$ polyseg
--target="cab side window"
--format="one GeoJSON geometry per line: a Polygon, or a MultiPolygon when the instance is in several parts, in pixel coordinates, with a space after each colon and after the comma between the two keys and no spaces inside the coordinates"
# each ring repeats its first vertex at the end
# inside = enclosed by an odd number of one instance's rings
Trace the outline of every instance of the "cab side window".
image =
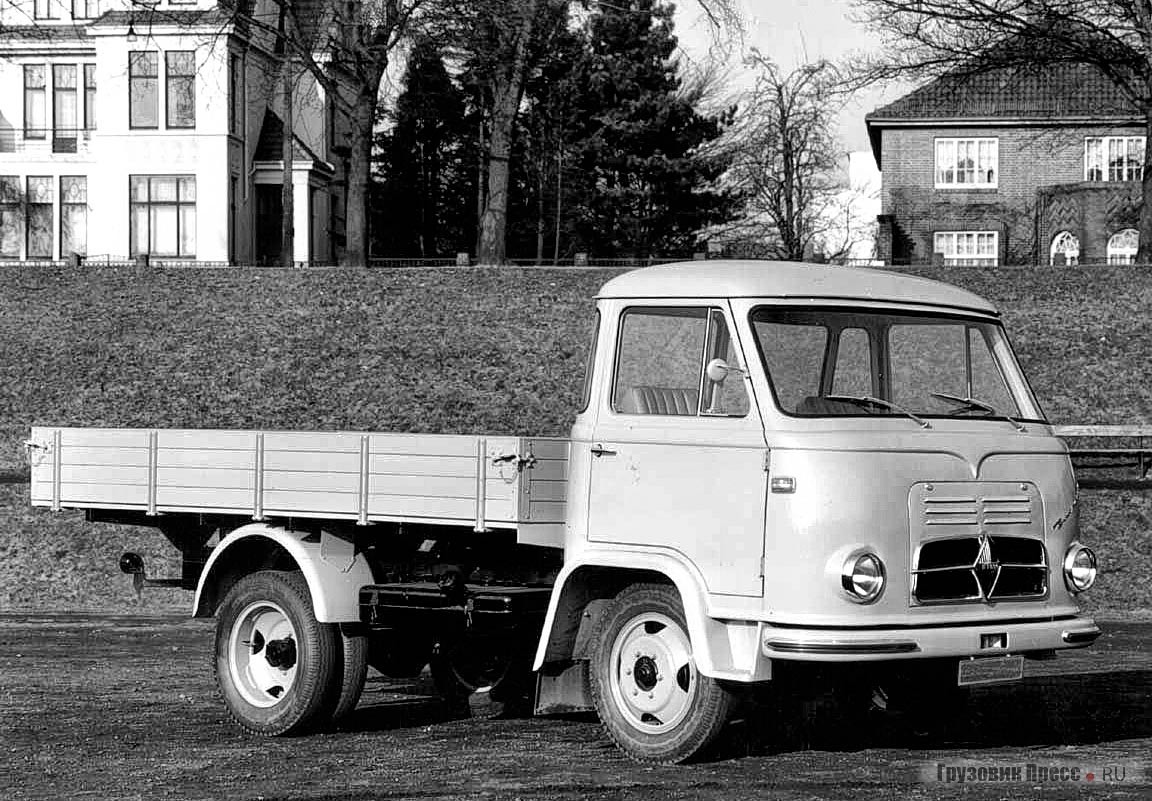
{"type": "Polygon", "coordinates": [[[713,359],[723,359],[734,368],[738,365],[733,343],[722,314],[715,310],[694,307],[672,308],[645,307],[625,310],[621,320],[612,406],[617,413],[639,415],[691,416],[703,415],[742,416],[748,412],[748,401],[742,375],[735,368],[719,380],[707,378],[704,367],[713,359]]]}

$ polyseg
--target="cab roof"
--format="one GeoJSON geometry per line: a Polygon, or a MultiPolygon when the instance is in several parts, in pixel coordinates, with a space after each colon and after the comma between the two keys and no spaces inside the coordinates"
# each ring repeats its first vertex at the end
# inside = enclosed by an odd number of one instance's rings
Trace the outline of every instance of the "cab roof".
{"type": "Polygon", "coordinates": [[[638,269],[613,278],[601,287],[598,298],[740,298],[753,297],[800,298],[824,301],[870,301],[939,306],[998,315],[996,308],[980,296],[946,283],[884,270],[796,262],[770,261],[711,260],[673,263],[638,269]]]}

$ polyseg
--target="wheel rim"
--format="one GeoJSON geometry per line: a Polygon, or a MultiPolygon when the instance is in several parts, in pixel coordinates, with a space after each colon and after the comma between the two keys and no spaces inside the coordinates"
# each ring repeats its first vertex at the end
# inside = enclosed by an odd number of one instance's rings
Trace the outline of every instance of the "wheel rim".
{"type": "Polygon", "coordinates": [[[659,734],[674,729],[689,713],[697,691],[697,672],[692,658],[690,641],[682,627],[669,617],[658,613],[645,613],[634,618],[623,627],[613,645],[610,664],[610,689],[617,708],[631,726],[644,733],[659,734]]]}
{"type": "Polygon", "coordinates": [[[254,706],[264,708],[273,707],[287,698],[295,682],[298,664],[298,635],[289,617],[280,605],[267,601],[261,601],[249,605],[238,615],[230,633],[228,655],[228,667],[233,684],[245,701],[254,706]]]}

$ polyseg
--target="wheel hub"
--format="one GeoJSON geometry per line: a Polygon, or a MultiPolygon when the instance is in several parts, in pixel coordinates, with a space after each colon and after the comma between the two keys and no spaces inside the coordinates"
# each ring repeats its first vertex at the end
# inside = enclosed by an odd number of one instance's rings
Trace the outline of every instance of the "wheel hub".
{"type": "Polygon", "coordinates": [[[655,687],[659,675],[657,666],[653,658],[645,655],[636,660],[633,670],[634,679],[638,688],[642,691],[646,692],[651,690],[655,687]]]}
{"type": "Polygon", "coordinates": [[[297,633],[290,617],[279,605],[266,601],[251,604],[238,615],[230,633],[228,668],[235,688],[246,701],[256,707],[268,708],[282,701],[295,682],[298,660],[297,633]]]}
{"type": "Polygon", "coordinates": [[[622,628],[615,641],[612,653],[611,691],[618,709],[633,728],[649,733],[659,733],[673,728],[688,714],[697,689],[696,673],[687,634],[677,622],[660,613],[646,613],[636,617],[622,628]]]}

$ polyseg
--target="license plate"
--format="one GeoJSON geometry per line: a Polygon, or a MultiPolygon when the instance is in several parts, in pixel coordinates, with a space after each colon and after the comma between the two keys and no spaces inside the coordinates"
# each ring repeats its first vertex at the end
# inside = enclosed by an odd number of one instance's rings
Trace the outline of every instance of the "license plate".
{"type": "Polygon", "coordinates": [[[1008,656],[972,659],[960,661],[958,671],[958,686],[966,686],[1015,681],[1022,678],[1023,672],[1024,656],[1008,656]]]}

